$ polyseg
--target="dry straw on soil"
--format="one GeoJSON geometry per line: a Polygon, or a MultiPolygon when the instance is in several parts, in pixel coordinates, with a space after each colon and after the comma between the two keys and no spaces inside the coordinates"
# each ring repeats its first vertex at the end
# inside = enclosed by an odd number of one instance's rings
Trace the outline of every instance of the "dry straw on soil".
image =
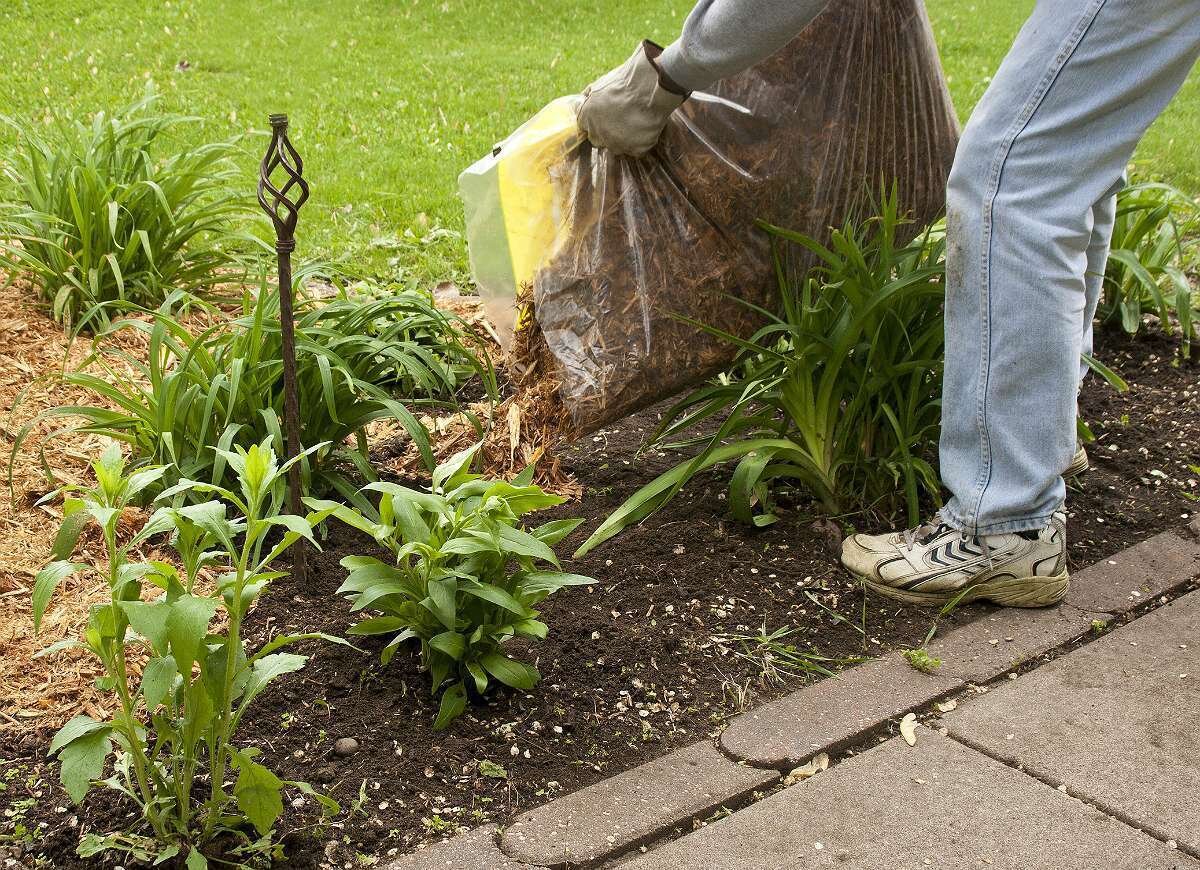
{"type": "MultiPolygon", "coordinates": [[[[99,578],[65,580],[36,637],[33,633],[30,599],[34,575],[46,563],[61,514],[60,505],[35,505],[50,488],[37,456],[42,439],[61,424],[61,420],[40,423],[15,466],[11,493],[7,486],[0,488],[0,732],[32,726],[57,726],[79,712],[102,713],[91,682],[102,673],[92,657],[81,650],[70,650],[34,660],[35,653],[56,641],[79,636],[91,604],[107,599],[108,586],[99,578]]],[[[33,291],[20,280],[0,291],[0,406],[6,411],[0,422],[5,465],[19,430],[46,408],[94,400],[85,391],[65,388],[58,376],[65,362],[75,366],[88,354],[88,341],[77,342],[68,355],[63,330],[33,300],[33,291]]],[[[75,435],[62,438],[45,454],[54,474],[62,483],[83,483],[89,477],[88,460],[104,448],[97,436],[75,435]]],[[[83,539],[80,555],[85,559],[103,558],[95,539],[83,539]]]]}

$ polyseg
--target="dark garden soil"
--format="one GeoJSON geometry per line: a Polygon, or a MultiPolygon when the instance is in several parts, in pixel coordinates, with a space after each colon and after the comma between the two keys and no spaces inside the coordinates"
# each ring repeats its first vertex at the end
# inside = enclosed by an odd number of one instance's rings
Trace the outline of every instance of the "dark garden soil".
{"type": "MultiPolygon", "coordinates": [[[[498,693],[437,735],[430,730],[435,708],[414,658],[400,653],[386,669],[378,666],[378,645],[365,644],[369,655],[330,645],[312,645],[310,665],[258,701],[241,734],[242,742],[261,746],[267,763],[287,778],[306,779],[337,797],[345,811],[322,826],[313,801],[295,796],[282,824],[291,868],[356,866],[357,854],[390,855],[482,823],[498,821],[717,732],[728,716],[797,687],[804,679],[773,672],[730,636],[791,628],[788,644],[837,659],[920,645],[935,615],[872,596],[866,603],[866,635],[858,627],[865,606],[860,590],[835,563],[841,529],[815,521],[807,504],[796,502],[775,526],[753,532],[728,521],[723,508],[725,478],[717,472],[695,482],[661,512],[568,568],[598,578],[595,587],[569,589],[549,599],[542,611],[552,633],[531,652],[544,679],[531,693],[498,693]],[[349,737],[358,743],[352,755],[335,755],[334,741],[349,737]]],[[[1171,341],[1154,333],[1133,340],[1108,331],[1102,335],[1101,356],[1130,382],[1130,392],[1121,396],[1095,378],[1085,390],[1081,406],[1099,441],[1090,447],[1093,469],[1070,493],[1070,562],[1077,569],[1162,530],[1185,524],[1199,495],[1200,366],[1176,366],[1171,341]]],[[[2,831],[17,840],[7,848],[23,863],[40,854],[50,867],[75,868],[108,866],[73,856],[80,832],[116,830],[126,822],[113,800],[94,793],[82,808],[71,807],[58,787],[56,766],[44,760],[49,733],[0,746],[0,804],[6,808],[2,831]]],[[[651,476],[673,465],[671,457],[636,452],[657,418],[649,412],[590,437],[567,453],[566,463],[585,487],[585,498],[553,513],[588,518],[572,544],[651,476]]],[[[342,634],[351,620],[347,605],[333,595],[345,574],[337,562],[345,554],[366,552],[362,542],[335,530],[304,589],[285,579],[252,616],[257,635],[308,629],[342,634]]],[[[985,610],[971,606],[949,616],[943,625],[974,619],[985,610]]]]}

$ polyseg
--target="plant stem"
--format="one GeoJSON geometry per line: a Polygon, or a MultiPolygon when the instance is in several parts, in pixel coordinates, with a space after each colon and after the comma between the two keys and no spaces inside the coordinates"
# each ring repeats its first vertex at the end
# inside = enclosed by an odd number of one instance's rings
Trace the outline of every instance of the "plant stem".
{"type": "Polygon", "coordinates": [[[223,691],[222,711],[214,730],[213,746],[211,795],[208,819],[205,826],[203,840],[209,839],[218,821],[223,800],[223,786],[230,733],[233,700],[232,695],[237,663],[237,653],[241,648],[240,630],[241,618],[241,602],[251,550],[256,534],[255,522],[256,506],[252,503],[248,512],[245,535],[238,561],[231,606],[227,610],[229,618],[223,691]]]}
{"type": "Polygon", "coordinates": [[[122,708],[122,727],[128,742],[136,779],[142,795],[145,814],[160,839],[166,840],[166,832],[156,806],[156,793],[150,784],[146,768],[146,755],[143,744],[137,732],[138,727],[134,700],[129,690],[127,666],[125,655],[125,624],[118,600],[120,557],[113,534],[109,529],[105,529],[106,548],[108,552],[108,575],[114,623],[122,626],[121,637],[116,638],[115,653],[112,670],[116,672],[116,685],[122,708]]]}

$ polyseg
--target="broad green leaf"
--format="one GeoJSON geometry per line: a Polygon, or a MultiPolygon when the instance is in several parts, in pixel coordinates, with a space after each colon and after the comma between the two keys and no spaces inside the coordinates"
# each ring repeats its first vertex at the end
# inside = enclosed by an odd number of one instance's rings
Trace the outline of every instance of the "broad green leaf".
{"type": "Polygon", "coordinates": [[[129,476],[127,495],[131,499],[138,494],[161,479],[167,470],[165,467],[152,467],[135,472],[129,476]]]}
{"type": "Polygon", "coordinates": [[[456,668],[456,662],[450,657],[426,645],[425,660],[429,669],[431,687],[436,691],[450,676],[456,668]]]}
{"type": "Polygon", "coordinates": [[[248,706],[253,700],[272,680],[281,675],[298,671],[303,668],[309,658],[305,656],[288,653],[276,653],[258,659],[252,663],[249,679],[244,690],[242,702],[243,707],[248,706]]]}
{"type": "Polygon", "coordinates": [[[432,476],[432,486],[433,490],[452,489],[467,476],[471,463],[479,449],[479,445],[477,444],[455,454],[434,469],[432,476]]]}
{"type": "Polygon", "coordinates": [[[35,632],[40,630],[40,624],[46,608],[57,586],[62,580],[80,570],[87,568],[86,564],[69,562],[64,560],[51,563],[39,571],[35,577],[32,598],[33,619],[35,632]]]}
{"type": "Polygon", "coordinates": [[[208,870],[209,865],[206,859],[200,851],[193,847],[189,852],[185,864],[185,870],[208,870]]]}
{"type": "Polygon", "coordinates": [[[519,579],[519,588],[523,594],[534,594],[540,592],[552,593],[563,587],[589,585],[596,583],[594,578],[576,574],[559,572],[530,572],[519,579]]]}
{"type": "Polygon", "coordinates": [[[281,792],[283,781],[272,772],[254,761],[243,752],[234,752],[234,759],[239,772],[234,788],[234,795],[239,807],[261,835],[267,835],[283,810],[281,792]]]}
{"type": "Polygon", "coordinates": [[[160,655],[166,655],[168,651],[168,621],[173,605],[162,602],[125,601],[118,603],[133,629],[150,643],[154,651],[160,655]]]}
{"type": "Polygon", "coordinates": [[[545,639],[548,634],[548,626],[544,623],[535,619],[526,619],[515,623],[513,627],[517,633],[526,636],[534,637],[540,639],[545,639]]]}
{"type": "Polygon", "coordinates": [[[525,690],[532,689],[540,678],[540,674],[530,666],[512,659],[499,653],[492,652],[480,657],[480,664],[494,677],[501,682],[513,688],[525,690]]]}
{"type": "Polygon", "coordinates": [[[461,660],[466,648],[466,641],[462,634],[454,631],[447,631],[430,638],[429,642],[430,646],[446,654],[456,661],[461,660]]]}
{"type": "Polygon", "coordinates": [[[384,500],[391,508],[394,514],[394,521],[401,534],[403,540],[407,542],[425,543],[429,540],[431,533],[429,526],[421,515],[418,504],[407,499],[390,495],[385,495],[384,500]]]}
{"type": "Polygon", "coordinates": [[[478,553],[489,553],[498,551],[498,544],[487,536],[478,533],[455,537],[446,541],[438,548],[443,554],[470,555],[478,553]]]}
{"type": "Polygon", "coordinates": [[[320,549],[313,535],[313,529],[307,520],[301,517],[289,514],[283,514],[267,518],[269,524],[283,527],[296,535],[309,541],[316,549],[320,549]]]}
{"type": "Polygon", "coordinates": [[[456,622],[456,602],[457,582],[454,577],[437,580],[432,580],[428,582],[429,603],[427,607],[447,629],[454,629],[456,622]]]}
{"type": "Polygon", "coordinates": [[[519,616],[528,616],[528,608],[501,587],[471,579],[465,579],[460,584],[460,589],[465,593],[497,605],[519,616]]]}
{"type": "Polygon", "coordinates": [[[106,724],[95,720],[89,716],[81,714],[74,717],[58,730],[52,740],[48,751],[48,755],[53,755],[63,747],[81,737],[108,728],[106,724]]]}
{"type": "Polygon", "coordinates": [[[489,684],[489,679],[485,670],[476,662],[469,660],[466,664],[467,669],[474,681],[477,693],[482,696],[489,684]]]}
{"type": "Polygon", "coordinates": [[[174,659],[163,656],[150,659],[143,671],[141,685],[143,696],[147,711],[152,713],[167,696],[174,685],[178,672],[174,659]]]}
{"type": "Polygon", "coordinates": [[[407,622],[403,618],[392,616],[381,616],[367,619],[358,623],[347,630],[348,635],[370,636],[389,633],[400,630],[406,626],[407,622]]]}
{"type": "Polygon", "coordinates": [[[364,532],[374,538],[378,538],[382,532],[379,524],[364,516],[358,511],[337,502],[306,498],[304,500],[305,505],[321,514],[326,514],[330,515],[347,525],[364,532]]]}
{"type": "Polygon", "coordinates": [[[566,537],[585,521],[582,519],[568,519],[551,521],[531,531],[532,535],[550,546],[554,546],[566,537]]]}
{"type": "Polygon", "coordinates": [[[354,597],[350,612],[356,612],[370,606],[374,606],[378,609],[388,610],[387,602],[377,603],[390,596],[398,596],[403,599],[410,599],[410,588],[406,584],[395,582],[375,582],[368,586],[365,590],[354,597]]]}
{"type": "Polygon", "coordinates": [[[379,481],[371,483],[364,487],[364,490],[385,493],[396,499],[409,501],[430,514],[442,514],[448,510],[448,504],[443,497],[435,494],[422,492],[397,484],[379,481]]]}
{"type": "Polygon", "coordinates": [[[433,731],[443,731],[450,723],[464,712],[466,708],[466,692],[464,684],[460,682],[450,687],[443,693],[438,714],[433,725],[433,731]]]}
{"type": "Polygon", "coordinates": [[[167,619],[166,631],[171,647],[171,652],[181,673],[189,673],[218,606],[217,601],[209,598],[187,594],[182,596],[170,605],[170,612],[167,619]]]}
{"type": "Polygon", "coordinates": [[[193,682],[189,690],[189,707],[181,729],[185,745],[193,747],[197,745],[200,740],[204,738],[216,716],[216,710],[212,696],[203,680],[193,682]]]}
{"type": "Polygon", "coordinates": [[[188,505],[179,509],[178,514],[202,529],[228,549],[233,537],[241,531],[241,525],[228,520],[226,504],[218,501],[209,501],[194,505],[188,505]]]}
{"type": "Polygon", "coordinates": [[[98,730],[92,730],[66,744],[58,753],[61,766],[60,780],[73,801],[77,803],[83,799],[92,781],[99,779],[103,773],[105,761],[112,749],[109,728],[105,727],[98,730]]]}
{"type": "Polygon", "coordinates": [[[67,503],[74,502],[79,507],[71,511],[65,504],[64,509],[64,518],[52,545],[51,555],[53,559],[64,562],[69,560],[74,551],[83,530],[91,518],[86,511],[79,509],[83,505],[76,499],[69,499],[67,503]]]}
{"type": "Polygon", "coordinates": [[[499,536],[505,548],[511,552],[547,562],[557,566],[558,560],[553,550],[543,541],[524,531],[506,526],[500,525],[498,529],[499,536]]]}

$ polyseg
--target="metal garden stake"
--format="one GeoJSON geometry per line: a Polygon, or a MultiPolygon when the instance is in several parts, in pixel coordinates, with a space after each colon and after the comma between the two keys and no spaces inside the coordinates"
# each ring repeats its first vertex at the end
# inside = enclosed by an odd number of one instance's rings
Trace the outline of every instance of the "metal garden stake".
{"type": "MultiPolygon", "coordinates": [[[[303,161],[288,138],[288,117],[284,114],[271,114],[269,119],[273,135],[261,165],[257,193],[258,202],[271,218],[275,229],[278,266],[280,317],[283,359],[284,408],[287,458],[292,459],[299,455],[301,448],[301,433],[296,375],[291,254],[295,248],[295,231],[300,209],[309,198],[309,187],[303,177],[303,161]],[[281,168],[283,176],[281,186],[277,186],[271,177],[281,168]]],[[[295,515],[302,515],[300,463],[295,463],[288,471],[288,509],[295,515]]],[[[294,550],[293,574],[299,582],[304,582],[306,573],[306,554],[304,542],[300,541],[294,550]]]]}

